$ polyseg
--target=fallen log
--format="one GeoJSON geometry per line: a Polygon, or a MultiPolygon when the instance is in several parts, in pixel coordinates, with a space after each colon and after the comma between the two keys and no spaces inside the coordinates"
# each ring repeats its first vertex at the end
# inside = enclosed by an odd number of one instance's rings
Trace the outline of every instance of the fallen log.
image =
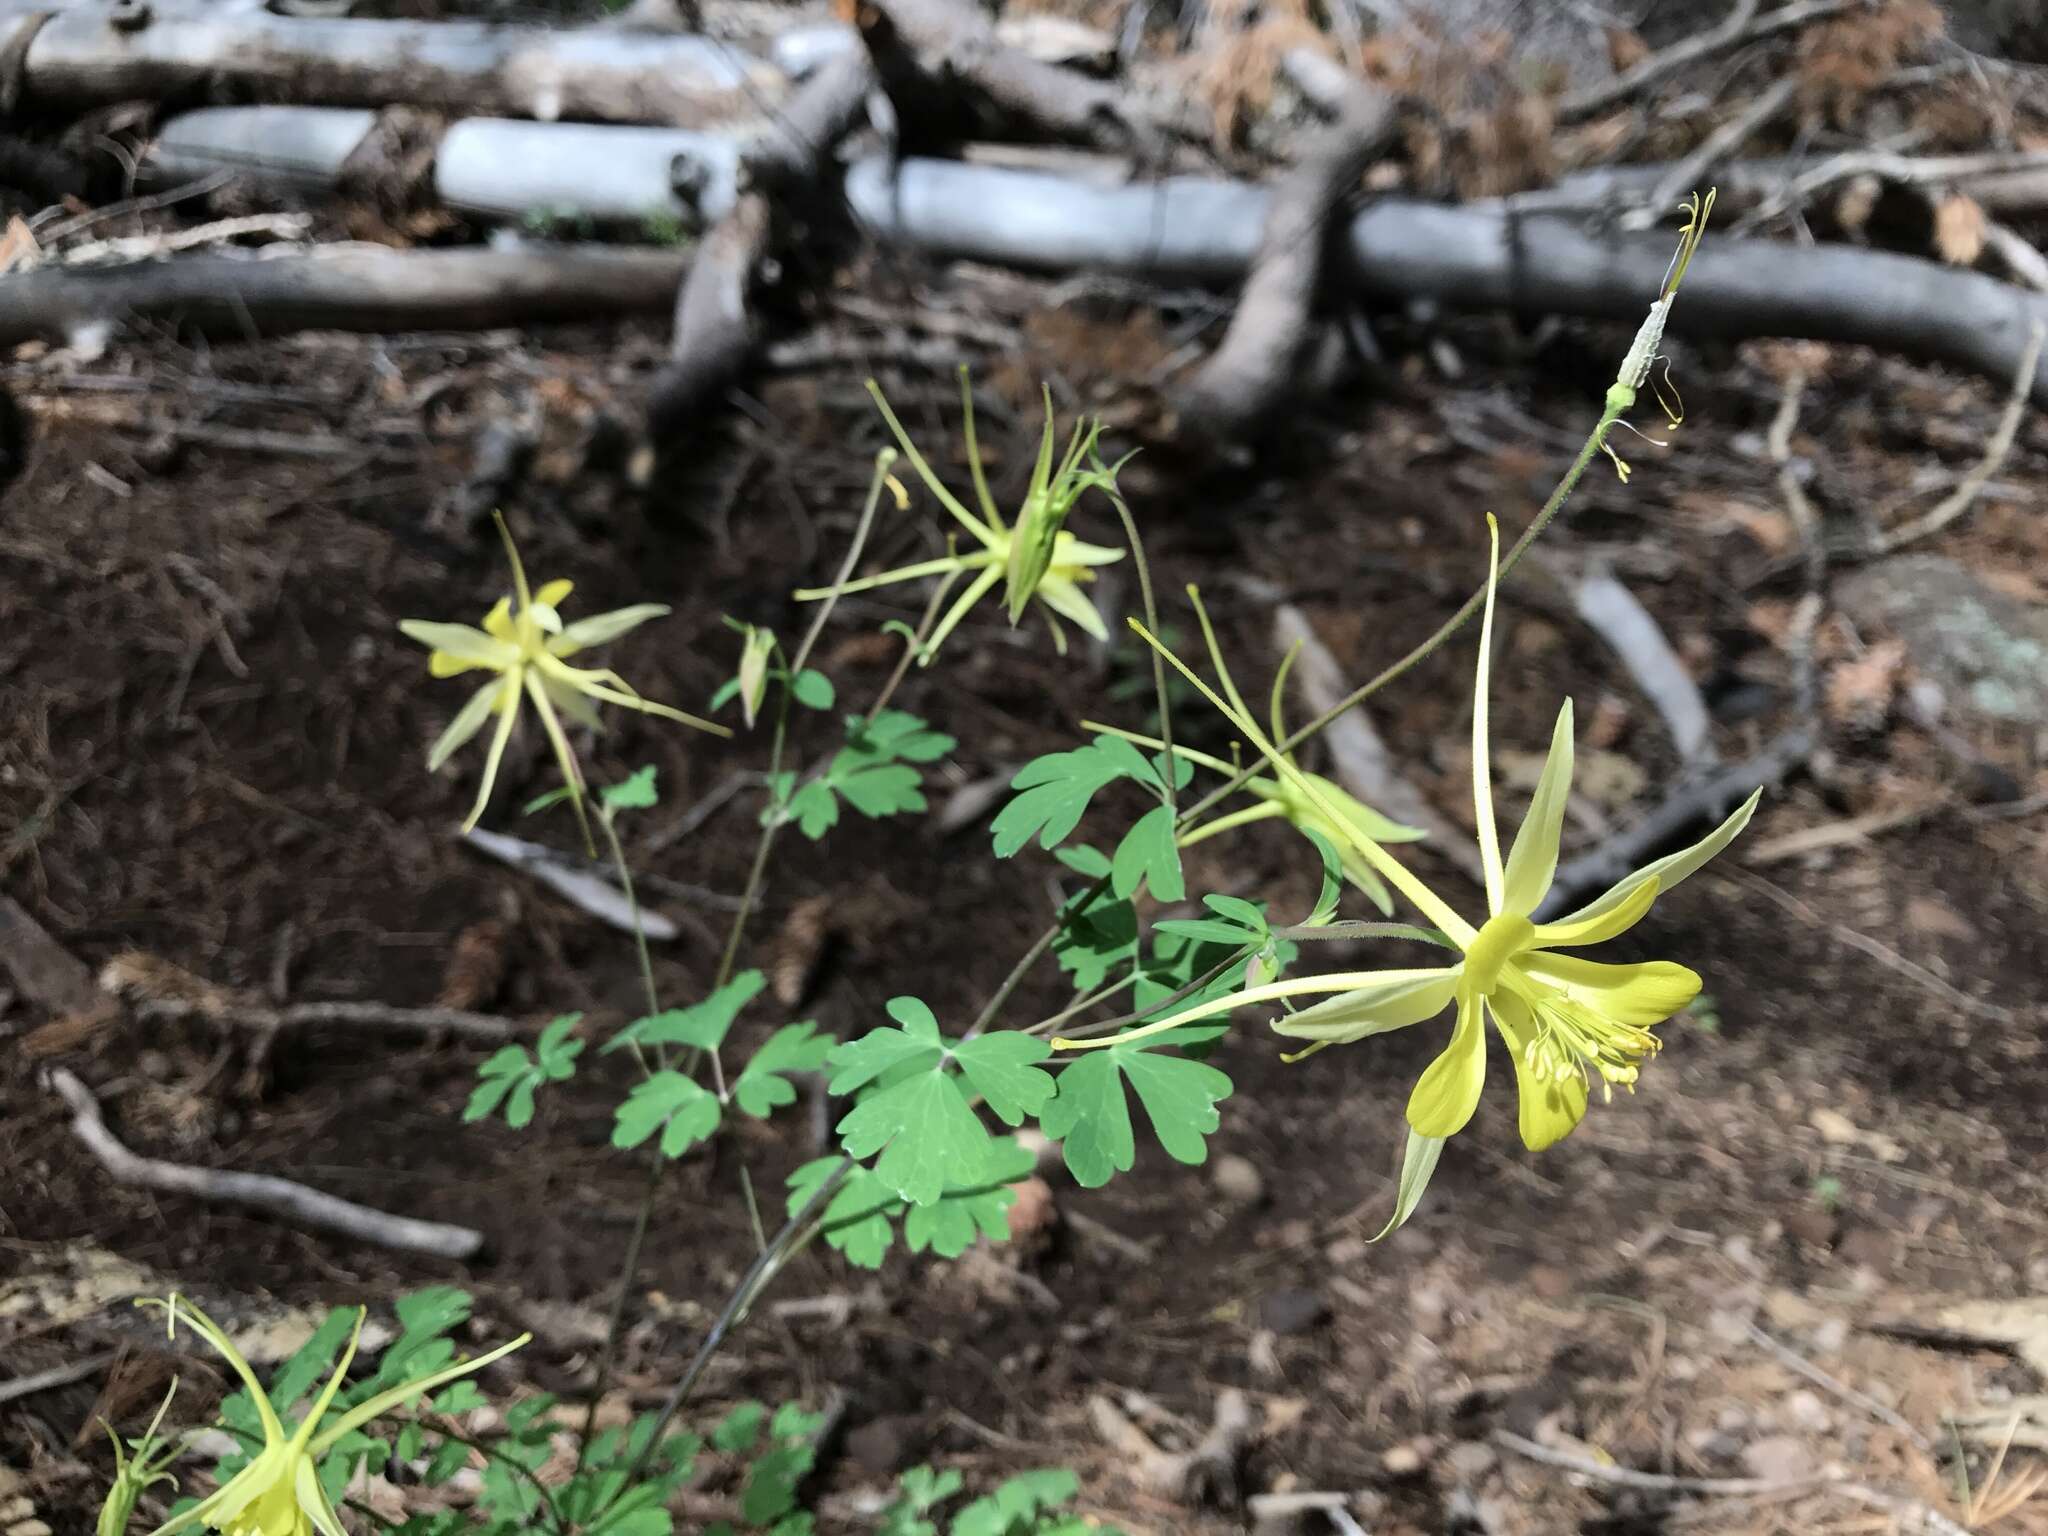
{"type": "Polygon", "coordinates": [[[35,338],[83,341],[128,318],[156,318],[235,338],[310,329],[388,332],[428,329],[482,329],[552,320],[590,320],[666,309],[688,264],[676,250],[536,247],[524,250],[399,251],[367,246],[273,258],[204,255],[92,268],[45,267],[10,278],[0,290],[0,347],[35,338]]]}
{"type": "MultiPolygon", "coordinates": [[[[847,196],[873,233],[933,254],[1049,271],[1089,270],[1220,283],[1242,272],[1254,256],[1270,194],[1258,186],[1192,177],[1106,188],[1033,172],[932,160],[863,161],[850,168],[847,196]]],[[[2004,384],[2012,378],[2036,320],[2048,317],[2048,300],[1983,275],[1918,259],[1844,246],[1799,247],[1766,241],[1716,238],[1687,280],[1686,299],[1672,314],[1672,332],[1718,340],[1791,337],[1865,345],[1974,371],[2004,384]]],[[[1555,217],[1520,217],[1503,208],[1451,207],[1387,198],[1361,211],[1349,225],[1337,271],[1361,290],[1391,300],[1427,298],[1449,306],[1638,321],[1669,267],[1670,241],[1661,234],[1609,237],[1555,217]]],[[[2048,377],[2035,381],[2033,401],[2048,407],[2048,377]]]]}
{"type": "Polygon", "coordinates": [[[424,103],[452,113],[694,126],[755,115],[786,90],[780,70],[722,41],[691,35],[630,34],[603,28],[569,29],[458,21],[426,22],[281,16],[260,9],[159,7],[108,0],[86,0],[36,21],[10,7],[0,14],[0,44],[15,26],[36,27],[18,64],[20,106],[71,108],[137,99],[161,101],[222,90],[299,102],[359,106],[424,103]]]}

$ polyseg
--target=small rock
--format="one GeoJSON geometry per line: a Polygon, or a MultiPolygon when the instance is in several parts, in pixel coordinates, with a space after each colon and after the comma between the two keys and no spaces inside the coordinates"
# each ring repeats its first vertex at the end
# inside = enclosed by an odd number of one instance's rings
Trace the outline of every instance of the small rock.
{"type": "Polygon", "coordinates": [[[1258,1168],[1248,1159],[1236,1154],[1224,1154],[1216,1159],[1211,1170],[1212,1183],[1220,1195],[1232,1204],[1249,1206],[1259,1204],[1264,1198],[1264,1179],[1258,1168]]]}
{"type": "Polygon", "coordinates": [[[1751,1428],[1752,1419],[1748,1410],[1740,1404],[1732,1404],[1723,1408],[1716,1417],[1715,1429],[1727,1434],[1740,1434],[1751,1428]]]}
{"type": "Polygon", "coordinates": [[[1434,1447],[1425,1436],[1396,1445],[1384,1453],[1382,1460],[1383,1469],[1390,1477],[1406,1479],[1418,1475],[1427,1464],[1434,1447]]]}
{"type": "Polygon", "coordinates": [[[1452,1446],[1445,1455],[1445,1461],[1457,1478],[1467,1483],[1479,1481],[1498,1463],[1498,1455],[1489,1445],[1479,1441],[1463,1441],[1452,1446]]]}
{"type": "Polygon", "coordinates": [[[1819,1397],[1811,1390],[1799,1389],[1787,1395],[1782,1404],[1783,1418],[1794,1429],[1816,1434],[1828,1432],[1832,1427],[1832,1416],[1819,1397]]]}
{"type": "Polygon", "coordinates": [[[1741,1452],[1741,1463],[1748,1476],[1764,1480],[1789,1482],[1816,1475],[1819,1463],[1802,1440],[1792,1435],[1774,1435],[1755,1441],[1741,1452]]]}
{"type": "Polygon", "coordinates": [[[1034,1238],[1049,1230],[1059,1219],[1053,1192],[1045,1180],[1034,1175],[1010,1186],[1017,1198],[1006,1213],[1011,1237],[1016,1242],[1034,1238]]]}
{"type": "Polygon", "coordinates": [[[1876,562],[1841,583],[1834,594],[1844,612],[1864,631],[1887,627],[1905,641],[1912,663],[1923,676],[1932,680],[1955,710],[1994,722],[2038,725],[2048,722],[2048,612],[1993,589],[1960,563],[1942,556],[1908,554],[1876,562]]]}
{"type": "Polygon", "coordinates": [[[1327,1320],[1330,1315],[1330,1303],[1318,1292],[1311,1289],[1290,1287],[1267,1292],[1260,1300],[1257,1309],[1258,1325],[1278,1336],[1290,1336],[1306,1332],[1327,1320]]]}
{"type": "Polygon", "coordinates": [[[1839,1354],[1846,1344],[1849,1332],[1849,1326],[1846,1320],[1841,1318],[1828,1318],[1815,1327],[1810,1336],[1810,1348],[1813,1353],[1821,1355],[1839,1354]]]}
{"type": "Polygon", "coordinates": [[[1370,1251],[1370,1245],[1364,1237],[1354,1235],[1338,1239],[1330,1244],[1326,1251],[1326,1256],[1331,1264],[1341,1267],[1348,1267],[1364,1262],[1370,1251]]]}
{"type": "Polygon", "coordinates": [[[912,1416],[894,1415],[871,1420],[848,1433],[845,1444],[846,1454],[867,1473],[878,1478],[891,1478],[907,1464],[909,1443],[918,1426],[918,1421],[912,1416]]]}

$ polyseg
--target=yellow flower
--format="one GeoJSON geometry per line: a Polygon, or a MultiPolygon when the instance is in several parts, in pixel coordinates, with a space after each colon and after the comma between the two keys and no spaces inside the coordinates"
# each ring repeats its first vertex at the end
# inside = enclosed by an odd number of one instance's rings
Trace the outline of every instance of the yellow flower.
{"type": "Polygon", "coordinates": [[[142,1436],[132,1441],[126,1453],[120,1436],[104,1418],[100,1420],[112,1443],[116,1474],[96,1521],[95,1536],[124,1536],[136,1503],[149,1488],[160,1481],[177,1487],[177,1478],[168,1470],[187,1448],[183,1437],[174,1437],[168,1442],[159,1441],[157,1432],[178,1388],[175,1375],[163,1400],[142,1436]]]}
{"type": "Polygon", "coordinates": [[[961,377],[968,462],[981,512],[978,517],[944,486],[910,439],[874,383],[868,386],[900,447],[926,486],[975,541],[975,548],[826,588],[797,590],[798,601],[814,601],[933,575],[973,577],[925,642],[919,664],[928,664],[944,639],[999,582],[1006,583],[1006,608],[1014,628],[1034,598],[1044,605],[1058,651],[1065,654],[1065,636],[1056,619],[1064,616],[1097,641],[1107,639],[1105,622],[1081,587],[1096,578],[1093,568],[1123,559],[1125,551],[1082,542],[1061,526],[1079,497],[1092,487],[1114,496],[1117,467],[1104,466],[1094,453],[1100,422],[1079,423],[1063,457],[1055,466],[1052,406],[1047,393],[1045,431],[1025,500],[1014,527],[1005,523],[986,485],[974,429],[971,393],[964,368],[961,377]]]}
{"type": "Polygon", "coordinates": [[[478,1357],[373,1396],[322,1429],[320,1423],[341,1386],[359,1341],[365,1313],[361,1312],[336,1371],[299,1425],[287,1436],[277,1412],[246,1360],[216,1323],[175,1293],[167,1300],[146,1300],[137,1304],[165,1308],[172,1338],[181,1316],[218,1352],[244,1383],[261,1422],[265,1444],[242,1470],[209,1496],[156,1529],[151,1536],[165,1536],[200,1525],[234,1536],[348,1536],[318,1478],[318,1462],[348,1433],[425,1392],[476,1371],[527,1343],[529,1333],[478,1357]]]}
{"type": "MultiPolygon", "coordinates": [[[[1450,966],[1310,976],[1258,986],[1174,1014],[1143,1031],[1161,1031],[1241,1006],[1321,993],[1339,994],[1275,1022],[1277,1033],[1314,1042],[1311,1050],[1425,1022],[1456,1007],[1451,1043],[1424,1072],[1410,1096],[1406,1117],[1415,1136],[1437,1142],[1463,1129],[1477,1106],[1485,1074],[1487,1019],[1504,1037],[1518,1078],[1521,1136],[1532,1150],[1548,1147],[1570,1132],[1584,1115],[1590,1086],[1633,1088],[1641,1062],[1659,1048],[1652,1028],[1686,1005],[1699,991],[1699,976],[1676,962],[1605,965],[1567,952],[1619,936],[1641,920],[1660,891],[1672,889],[1726,847],[1747,823],[1760,799],[1760,790],[1703,841],[1631,874],[1588,905],[1552,922],[1534,920],[1553,881],[1573,760],[1571,706],[1562,707],[1529,812],[1503,861],[1493,811],[1489,769],[1488,686],[1499,534],[1489,518],[1494,554],[1482,624],[1473,721],[1474,798],[1488,914],[1475,928],[1389,854],[1314,782],[1277,753],[1251,720],[1219,698],[1176,658],[1168,657],[1267,757],[1283,780],[1364,860],[1438,928],[1461,955],[1450,966]]],[[[1053,1042],[1056,1048],[1127,1042],[1136,1032],[1096,1042],[1053,1042]]]]}
{"type": "Polygon", "coordinates": [[[428,768],[435,772],[494,716],[498,722],[490,742],[480,789],[462,830],[474,829],[491,797],[499,767],[523,701],[530,699],[552,744],[565,783],[581,820],[583,778],[559,716],[600,730],[595,704],[606,701],[726,736],[729,728],[643,698],[614,670],[573,668],[562,658],[618,638],[648,620],[670,612],[663,604],[640,604],[564,624],[558,608],[574,587],[569,580],[554,580],[531,593],[517,550],[501,517],[497,523],[511,563],[516,601],[501,597],[478,627],[413,619],[398,626],[409,637],[432,648],[430,674],[441,679],[480,669],[496,674],[468,700],[429,750],[428,768]]]}

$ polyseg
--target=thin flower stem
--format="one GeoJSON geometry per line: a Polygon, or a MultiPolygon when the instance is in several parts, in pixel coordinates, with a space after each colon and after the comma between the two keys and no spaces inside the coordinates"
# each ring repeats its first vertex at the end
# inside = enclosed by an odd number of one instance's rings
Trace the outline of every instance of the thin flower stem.
{"type": "MultiPolygon", "coordinates": [[[[1147,627],[1154,633],[1159,633],[1159,621],[1148,562],[1134,516],[1124,498],[1112,488],[1106,491],[1123,524],[1135,565],[1147,627]]],[[[1167,675],[1163,661],[1156,651],[1151,656],[1161,742],[1167,763],[1162,801],[1171,812],[1176,806],[1176,772],[1167,675]]]]}
{"type": "Polygon", "coordinates": [[[790,665],[791,676],[803,670],[848,580],[857,566],[871,532],[881,493],[888,481],[890,469],[898,456],[894,449],[884,448],[877,455],[873,478],[845,558],[819,609],[815,613],[790,665]]]}
{"type": "MultiPolygon", "coordinates": [[[[1361,703],[1426,659],[1484,607],[1488,587],[1483,584],[1428,638],[1344,698],[1275,745],[1280,754],[1289,754],[1361,703]]],[[[1572,464],[1537,515],[1502,559],[1498,575],[1504,579],[1564,506],[1584,472],[1601,450],[1621,411],[1609,403],[1572,464]]],[[[1243,769],[1181,814],[1181,824],[1189,824],[1243,786],[1257,772],[1255,768],[1243,769]]]]}
{"type": "MultiPolygon", "coordinates": [[[[1147,1008],[1081,1026],[1075,1035],[1099,1033],[1122,1027],[1185,1000],[1210,985],[1232,967],[1249,958],[1255,952],[1251,946],[1245,946],[1198,977],[1147,1008]]],[[[1042,1033],[1060,1022],[1058,1017],[1030,1027],[1024,1033],[1034,1035],[1042,1033]]]]}
{"type": "Polygon", "coordinates": [[[1020,1031],[1028,1035],[1041,1034],[1099,1005],[1119,992],[1135,985],[1141,973],[1134,969],[1130,974],[1074,1002],[1060,1012],[1020,1031]]]}

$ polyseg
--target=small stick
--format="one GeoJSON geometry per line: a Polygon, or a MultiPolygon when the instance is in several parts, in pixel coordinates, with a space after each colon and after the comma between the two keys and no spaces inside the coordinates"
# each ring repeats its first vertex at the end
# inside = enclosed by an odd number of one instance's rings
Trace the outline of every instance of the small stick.
{"type": "Polygon", "coordinates": [[[60,1067],[49,1073],[48,1083],[73,1111],[71,1130],[118,1182],[253,1208],[297,1223],[390,1248],[457,1260],[470,1259],[482,1249],[484,1238],[480,1230],[390,1215],[275,1176],[196,1168],[141,1156],[128,1149],[106,1126],[96,1097],[75,1075],[60,1067]]]}
{"type": "Polygon", "coordinates": [[[1920,1502],[1888,1493],[1866,1485],[1845,1482],[1835,1485],[1833,1490],[1851,1499],[1886,1511],[1893,1517],[1894,1529],[1902,1533],[1920,1532],[1925,1536],[1974,1536],[1970,1529],[1920,1502]]]}
{"type": "Polygon", "coordinates": [[[1665,211],[1701,182],[1709,180],[1712,171],[1790,105],[1802,82],[1797,73],[1784,77],[1754,99],[1745,111],[1717,128],[1694,151],[1671,165],[1651,190],[1642,207],[1631,211],[1621,220],[1623,229],[1650,229],[1665,211]]]}
{"type": "Polygon", "coordinates": [[[1644,58],[1613,79],[1567,94],[1557,105],[1554,116],[1560,126],[1583,121],[1625,101],[1693,63],[1739,45],[1836,15],[1850,8],[1854,0],[1797,0],[1758,17],[1758,0],[1742,0],[1722,25],[1688,37],[1644,58]]]}
{"type": "Polygon", "coordinates": [[[2032,325],[2007,405],[1979,463],[1948,496],[1925,514],[1879,536],[1876,553],[1891,553],[1907,544],[1940,531],[1965,513],[2003,464],[2010,451],[2029,399],[2048,329],[2039,318],[2032,325]]]}
{"type": "Polygon", "coordinates": [[[1495,1429],[1491,1438],[1495,1444],[1531,1461],[1568,1471],[1611,1485],[1646,1491],[1698,1496],[1743,1497],[1766,1496],[1833,1481],[1823,1473],[1788,1479],[1687,1477],[1648,1473],[1603,1463],[1570,1452],[1553,1449],[1503,1429],[1495,1429]]]}
{"type": "Polygon", "coordinates": [[[455,1009],[399,1007],[378,1002],[320,1001],[275,1007],[247,1001],[144,952],[127,951],[107,963],[98,975],[99,990],[121,998],[139,1018],[175,1021],[197,1019],[270,1033],[283,1029],[340,1026],[424,1034],[443,1032],[486,1043],[503,1043],[516,1035],[514,1023],[501,1017],[455,1009]]]}
{"type": "Polygon", "coordinates": [[[1610,646],[1664,723],[1683,764],[1690,766],[1712,759],[1710,716],[1698,687],[1655,620],[1629,589],[1602,567],[1588,570],[1572,587],[1571,598],[1575,614],[1610,646]]]}
{"type": "Polygon", "coordinates": [[[1839,1380],[1752,1322],[1747,1328],[1752,1340],[1786,1366],[1905,1435],[1920,1449],[1933,1451],[1930,1439],[1897,1412],[1869,1395],[1839,1380]]]}
{"type": "Polygon", "coordinates": [[[0,1405],[46,1390],[71,1384],[97,1374],[118,1357],[120,1350],[110,1350],[73,1362],[0,1382],[0,1405]]]}

